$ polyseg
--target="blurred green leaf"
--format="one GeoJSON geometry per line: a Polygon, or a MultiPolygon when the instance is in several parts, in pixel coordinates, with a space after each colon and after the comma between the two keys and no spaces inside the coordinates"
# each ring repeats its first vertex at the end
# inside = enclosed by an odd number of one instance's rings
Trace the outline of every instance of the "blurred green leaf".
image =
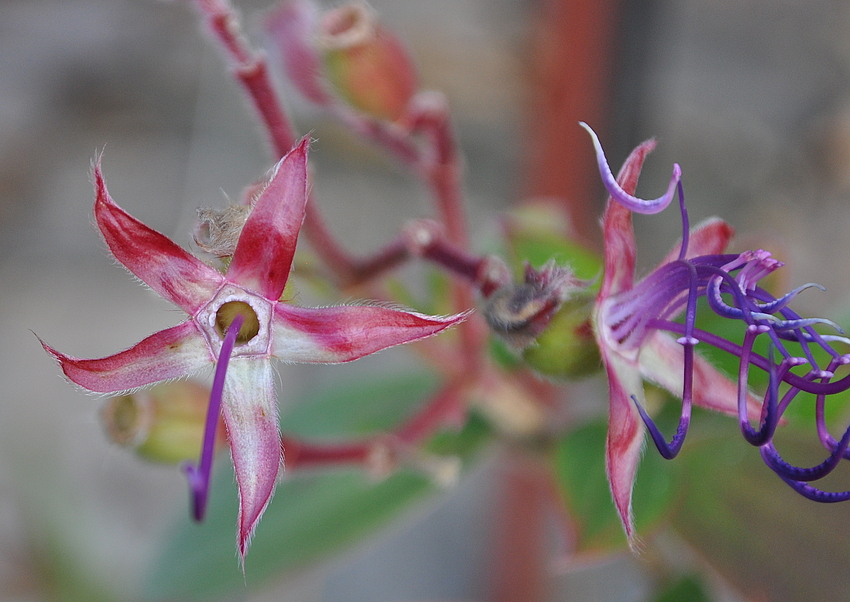
{"type": "Polygon", "coordinates": [[[520,267],[526,260],[537,269],[551,259],[562,265],[569,265],[578,278],[589,280],[597,278],[602,272],[602,259],[600,255],[569,239],[566,235],[568,228],[562,214],[554,207],[546,205],[527,205],[515,209],[506,217],[505,224],[508,245],[516,267],[520,267]]]}
{"type": "MultiPolygon", "coordinates": [[[[846,569],[850,560],[850,504],[820,504],[803,498],[782,482],[762,461],[758,451],[741,440],[737,428],[727,424],[723,436],[689,438],[678,460],[688,476],[681,511],[673,516],[673,525],[689,544],[733,585],[751,599],[789,602],[803,600],[850,599],[850,577],[846,569]]],[[[809,466],[821,461],[826,454],[813,433],[803,433],[791,426],[779,429],[777,447],[794,462],[809,466]]],[[[848,489],[850,470],[843,466],[839,474],[821,484],[832,490],[848,489]]],[[[705,415],[700,423],[711,428],[712,417],[705,415]]],[[[716,415],[715,421],[730,422],[716,415]]]]}
{"type": "Polygon", "coordinates": [[[653,599],[653,602],[712,602],[704,583],[700,576],[696,575],[686,575],[674,580],[663,588],[661,592],[657,597],[653,599]]]}
{"type": "MultiPolygon", "coordinates": [[[[147,594],[157,600],[207,599],[228,596],[271,578],[296,570],[336,552],[385,525],[414,502],[438,490],[425,475],[403,470],[379,482],[370,479],[363,471],[343,469],[297,473],[285,476],[259,525],[246,561],[246,577],[242,575],[235,554],[237,496],[231,464],[221,459],[214,479],[206,521],[201,525],[190,522],[187,511],[175,527],[150,573],[147,594]]],[[[437,380],[426,374],[420,373],[352,382],[348,381],[311,392],[281,421],[283,431],[306,437],[352,437],[391,429],[426,400],[435,387],[437,380]]],[[[488,437],[490,432],[483,420],[473,415],[461,432],[441,432],[428,444],[431,452],[469,457],[488,437]]]]}
{"type": "Polygon", "coordinates": [[[280,485],[258,528],[246,561],[246,574],[244,579],[234,552],[237,509],[236,491],[230,466],[222,463],[224,469],[217,472],[205,523],[198,525],[185,519],[177,526],[159,558],[148,581],[150,596],[154,599],[172,600],[185,599],[197,600],[222,597],[259,584],[273,576],[300,568],[383,526],[409,504],[434,488],[424,476],[407,472],[398,473],[379,483],[372,483],[363,473],[354,470],[327,472],[293,476],[280,485]]]}
{"type": "Polygon", "coordinates": [[[311,387],[304,391],[300,399],[293,400],[281,418],[281,430],[292,435],[307,438],[330,438],[366,436],[393,428],[418,409],[438,387],[438,380],[434,375],[423,372],[412,372],[408,374],[397,374],[357,380],[338,378],[323,386],[311,387]]]}
{"type": "MultiPolygon", "coordinates": [[[[579,552],[612,552],[626,547],[627,543],[620,520],[613,503],[605,471],[605,443],[607,431],[607,423],[597,421],[586,425],[568,434],[558,443],[554,457],[555,476],[577,529],[577,547],[579,552]]],[[[670,513],[678,495],[675,485],[677,468],[676,463],[664,461],[654,450],[650,449],[641,463],[633,494],[633,507],[638,534],[645,537],[670,513]]]]}

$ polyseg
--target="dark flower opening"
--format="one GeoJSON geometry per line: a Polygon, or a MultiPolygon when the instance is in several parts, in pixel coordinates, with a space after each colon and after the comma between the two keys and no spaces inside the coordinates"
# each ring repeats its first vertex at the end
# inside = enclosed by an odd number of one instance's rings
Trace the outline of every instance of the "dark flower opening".
{"type": "Polygon", "coordinates": [[[254,310],[248,303],[241,301],[230,301],[221,305],[216,313],[216,329],[223,340],[228,330],[236,317],[241,315],[243,322],[236,337],[235,345],[241,345],[246,343],[253,339],[259,333],[260,323],[257,315],[254,310]]]}

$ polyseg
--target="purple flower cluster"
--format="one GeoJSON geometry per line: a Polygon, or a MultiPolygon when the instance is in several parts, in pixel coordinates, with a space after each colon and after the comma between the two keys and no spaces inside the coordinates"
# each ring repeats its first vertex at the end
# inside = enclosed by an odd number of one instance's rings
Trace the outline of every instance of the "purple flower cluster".
{"type": "Polygon", "coordinates": [[[693,403],[736,414],[745,440],[759,448],[766,464],[796,491],[817,502],[836,502],[850,499],[850,491],[828,492],[810,484],[828,475],[844,457],[849,459],[850,428],[838,442],[829,434],[824,416],[826,397],[850,390],[850,375],[836,378],[836,369],[850,362],[850,354],[838,351],[833,344],[850,345],[837,323],[821,318],[804,318],[788,306],[800,292],[819,285],[807,283],[778,298],[760,286],[758,281],[785,265],[763,250],[725,253],[733,229],[715,218],[690,231],[681,182],[681,171],[676,164],[667,192],[656,200],[645,200],[632,196],[643,159],[655,143],[651,141],[640,146],[627,161],[619,180],[614,178],[596,136],[586,125],[593,139],[603,182],[611,197],[603,220],[606,249],[606,274],[597,303],[595,327],[609,378],[612,404],[608,451],[608,469],[615,500],[627,530],[631,534],[630,498],[631,484],[643,434],[642,429],[627,427],[636,410],[662,456],[671,460],[680,451],[688,430],[693,403]],[[682,241],[659,267],[636,284],[632,282],[635,250],[630,213],[657,213],[669,205],[678,194],[683,227],[682,241]],[[814,467],[797,467],[785,461],[774,446],[773,436],[788,407],[803,392],[815,397],[817,432],[829,456],[814,467]],[[629,375],[629,367],[635,367],[642,377],[672,389],[669,382],[657,376],[663,369],[680,371],[682,411],[677,430],[669,443],[644,408],[640,379],[629,375]],[[728,396],[728,384],[719,373],[705,374],[705,362],[693,349],[699,343],[708,344],[740,358],[735,395],[728,396]],[[701,297],[717,316],[742,323],[744,341],[739,344],[697,327],[697,307],[701,297]],[[748,387],[752,368],[768,373],[769,386],[760,400],[754,397],[748,387]],[[766,356],[754,351],[757,340],[768,339],[766,356]],[[726,398],[712,405],[706,397],[726,392],[726,398]],[[824,325],[838,334],[821,334],[814,325],[824,325]],[[670,350],[670,334],[681,349],[670,350]]]}

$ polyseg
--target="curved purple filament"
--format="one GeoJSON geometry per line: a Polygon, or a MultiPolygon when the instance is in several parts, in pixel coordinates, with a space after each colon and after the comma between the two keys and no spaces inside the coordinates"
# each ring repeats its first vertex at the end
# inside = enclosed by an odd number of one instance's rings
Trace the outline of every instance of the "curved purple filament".
{"type": "Polygon", "coordinates": [[[827,290],[821,285],[816,283],[808,283],[796,288],[783,296],[774,300],[774,301],[760,304],[756,302],[756,306],[762,311],[766,313],[774,313],[784,308],[800,293],[811,288],[816,288],[822,291],[827,290]]]}
{"type": "Polygon", "coordinates": [[[787,478],[779,474],[780,478],[793,489],[802,496],[814,501],[822,503],[836,503],[850,500],[850,491],[838,492],[829,492],[821,490],[804,482],[787,478]]]}
{"type": "Polygon", "coordinates": [[[817,480],[826,476],[836,468],[845,454],[850,444],[850,428],[848,428],[838,444],[824,461],[815,466],[806,468],[796,467],[786,462],[777,451],[773,443],[769,442],[761,448],[762,457],[767,465],[781,477],[795,481],[806,482],[817,480]]]}
{"type": "Polygon", "coordinates": [[[682,240],[678,259],[683,261],[686,257],[689,243],[690,230],[688,214],[684,198],[683,186],[680,179],[677,183],[677,189],[680,207],[680,211],[683,231],[682,240]]]}
{"type": "Polygon", "coordinates": [[[669,444],[652,419],[640,403],[635,395],[630,396],[648,430],[659,453],[662,457],[669,460],[674,458],[678,455],[688,431],[690,418],[690,398],[688,401],[688,410],[685,409],[685,401],[683,398],[683,410],[677,430],[669,444]]]}
{"type": "Polygon", "coordinates": [[[215,443],[227,367],[235,344],[236,338],[244,320],[243,316],[237,314],[228,329],[222,343],[212,386],[206,419],[203,443],[199,465],[188,463],[183,467],[190,485],[192,500],[193,518],[199,522],[204,519],[208,498],[215,447],[215,443]]]}
{"type": "MultiPolygon", "coordinates": [[[[845,376],[840,379],[824,383],[815,382],[792,372],[788,371],[780,380],[805,392],[817,395],[834,395],[850,389],[850,375],[845,376]]],[[[743,350],[741,346],[707,331],[695,328],[693,333],[699,340],[728,353],[741,357],[743,350]]],[[[685,334],[685,325],[667,320],[654,319],[649,321],[647,326],[653,328],[670,332],[676,334],[685,334]]],[[[766,371],[770,371],[770,363],[768,359],[756,353],[749,353],[749,361],[753,366],[766,371]]]]}
{"type": "Polygon", "coordinates": [[[637,213],[646,214],[655,214],[665,209],[671,202],[676,191],[677,185],[681,178],[681,169],[678,164],[674,164],[672,174],[668,188],[664,195],[655,199],[647,200],[641,199],[627,193],[618,183],[610,168],[601,145],[594,131],[583,121],[578,124],[589,133],[593,142],[599,169],[603,184],[613,199],[628,209],[637,213]]]}
{"type": "Polygon", "coordinates": [[[693,390],[693,373],[694,347],[699,341],[693,335],[698,293],[698,284],[696,267],[688,262],[682,262],[689,267],[690,285],[688,296],[685,329],[685,334],[677,341],[684,346],[684,365],[682,403],[682,412],[677,429],[669,445],[663,435],[634,395],[631,397],[659,452],[666,459],[673,459],[680,451],[687,434],[692,412],[693,390]]]}

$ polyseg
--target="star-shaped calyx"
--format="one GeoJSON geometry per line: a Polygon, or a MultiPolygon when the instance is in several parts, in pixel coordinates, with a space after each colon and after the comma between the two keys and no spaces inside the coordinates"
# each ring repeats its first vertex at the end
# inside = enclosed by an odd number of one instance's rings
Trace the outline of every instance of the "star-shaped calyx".
{"type": "MultiPolygon", "coordinates": [[[[96,224],[114,257],[145,284],[190,315],[184,322],[153,334],[126,351],[100,359],[79,359],[61,353],[43,343],[45,350],[56,359],[67,378],[90,392],[112,394],[195,373],[214,364],[222,368],[220,391],[221,409],[227,428],[239,492],[238,550],[243,559],[252,533],[272,496],[282,462],[272,357],[288,362],[323,363],[348,362],[391,346],[431,336],[463,320],[463,314],[446,317],[434,317],[387,307],[365,305],[310,308],[296,306],[279,300],[288,279],[307,200],[307,142],[305,138],[275,166],[265,188],[259,193],[238,239],[230,264],[224,275],[125,212],[109,197],[98,160],[92,170],[96,195],[94,211],[96,224]]],[[[195,516],[202,516],[207,492],[198,490],[197,470],[188,470],[195,495],[195,516]]],[[[206,435],[214,436],[214,427],[206,435]]]]}

